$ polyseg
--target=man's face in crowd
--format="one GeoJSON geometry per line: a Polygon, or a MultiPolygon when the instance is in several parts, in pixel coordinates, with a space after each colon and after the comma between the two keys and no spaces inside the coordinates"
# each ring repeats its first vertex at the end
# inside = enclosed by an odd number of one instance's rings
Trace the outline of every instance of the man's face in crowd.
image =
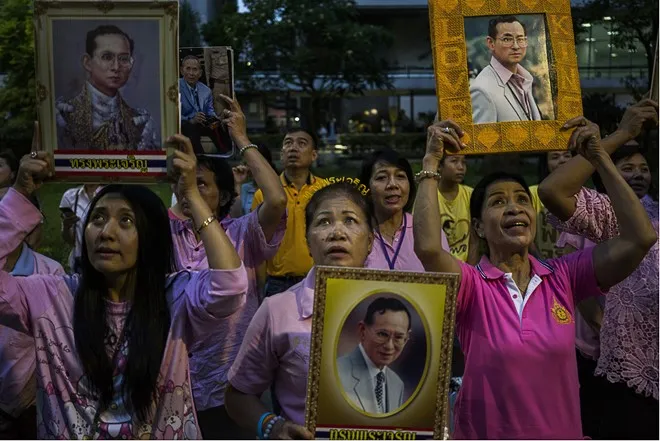
{"type": "Polygon", "coordinates": [[[199,60],[193,59],[188,59],[183,62],[181,69],[181,74],[186,82],[190,85],[193,86],[198,82],[201,77],[202,72],[199,60]]]}
{"type": "Polygon", "coordinates": [[[497,35],[494,40],[491,36],[487,37],[487,44],[494,57],[503,65],[507,67],[516,65],[522,61],[526,53],[525,31],[521,23],[517,22],[510,23],[500,23],[496,25],[497,35]],[[523,46],[520,43],[524,41],[523,46]]]}
{"type": "Polygon", "coordinates": [[[310,168],[312,164],[317,158],[317,154],[312,137],[305,132],[293,132],[285,136],[282,147],[282,162],[285,168],[310,168]]]}
{"type": "Polygon", "coordinates": [[[92,57],[85,53],[83,60],[84,69],[90,74],[90,83],[97,89],[108,96],[114,96],[120,88],[126,84],[129,78],[133,64],[129,41],[123,35],[115,34],[98,35],[95,40],[96,46],[92,57]]]}
{"type": "Polygon", "coordinates": [[[360,341],[366,353],[374,364],[380,369],[393,363],[401,354],[409,338],[409,333],[410,323],[407,315],[405,311],[395,311],[387,310],[383,313],[376,312],[373,318],[373,322],[370,326],[363,322],[358,325],[360,337],[360,341]]]}

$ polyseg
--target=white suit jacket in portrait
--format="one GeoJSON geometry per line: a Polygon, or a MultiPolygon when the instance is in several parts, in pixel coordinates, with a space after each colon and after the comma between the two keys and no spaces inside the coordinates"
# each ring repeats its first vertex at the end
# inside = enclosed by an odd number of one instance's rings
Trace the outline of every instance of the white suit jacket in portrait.
{"type": "MultiPolygon", "coordinates": [[[[376,380],[375,376],[370,375],[370,370],[362,350],[359,345],[355,350],[337,359],[337,366],[340,379],[345,392],[358,408],[365,412],[374,414],[383,413],[379,411],[375,394],[376,380]]],[[[394,412],[404,404],[404,383],[392,369],[386,367],[384,371],[385,381],[383,388],[384,413],[394,412]]],[[[377,370],[372,362],[373,369],[377,370]]]]}
{"type": "MultiPolygon", "coordinates": [[[[505,83],[492,65],[500,63],[493,57],[491,63],[483,69],[470,85],[473,119],[474,124],[516,121],[541,120],[541,115],[532,93],[531,86],[525,91],[531,110],[528,117],[511,85],[505,83]]],[[[528,80],[534,81],[532,75],[520,65],[518,65],[518,73],[528,80]]]]}

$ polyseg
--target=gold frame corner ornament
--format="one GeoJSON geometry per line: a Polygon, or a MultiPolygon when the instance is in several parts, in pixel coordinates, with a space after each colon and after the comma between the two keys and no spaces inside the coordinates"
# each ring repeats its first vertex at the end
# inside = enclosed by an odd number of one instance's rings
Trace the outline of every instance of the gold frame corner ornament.
{"type": "Polygon", "coordinates": [[[113,1],[107,0],[99,0],[97,4],[97,9],[106,14],[115,8],[115,5],[113,1]]]}
{"type": "Polygon", "coordinates": [[[537,1],[530,5],[523,2],[502,2],[494,0],[451,0],[429,0],[429,13],[431,37],[439,116],[441,120],[451,119],[458,122],[466,135],[464,141],[468,146],[462,153],[472,154],[516,153],[540,151],[563,150],[568,148],[564,141],[566,136],[561,128],[566,118],[582,115],[581,96],[575,48],[572,29],[562,29],[568,24],[572,25],[570,5],[570,0],[537,1]],[[513,121],[496,123],[476,124],[472,122],[472,104],[467,76],[467,53],[464,18],[506,15],[525,15],[537,14],[544,15],[548,40],[548,72],[552,85],[552,93],[555,120],[525,121],[513,121]],[[548,143],[534,141],[540,131],[543,139],[549,139],[548,143]],[[531,141],[523,132],[531,134],[531,141]]]}
{"type": "Polygon", "coordinates": [[[40,103],[47,99],[49,94],[47,87],[42,83],[39,81],[37,81],[36,90],[37,88],[37,97],[38,103],[40,103]]]}

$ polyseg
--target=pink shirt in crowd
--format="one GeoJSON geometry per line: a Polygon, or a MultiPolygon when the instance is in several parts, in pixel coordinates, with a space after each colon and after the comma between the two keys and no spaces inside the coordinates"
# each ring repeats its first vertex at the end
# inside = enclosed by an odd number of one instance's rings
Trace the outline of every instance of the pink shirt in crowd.
{"type": "MultiPolygon", "coordinates": [[[[600,352],[600,343],[599,332],[595,331],[588,323],[576,307],[575,313],[576,341],[576,346],[582,355],[593,360],[597,360],[600,352]]],[[[569,246],[576,250],[582,250],[592,248],[597,245],[583,237],[577,235],[561,232],[555,247],[562,248],[569,246]]],[[[602,308],[604,308],[606,296],[601,296],[597,298],[602,308]]]]}
{"type": "Polygon", "coordinates": [[[303,281],[293,286],[289,290],[265,299],[250,324],[237,357],[229,372],[229,381],[233,387],[244,393],[259,396],[273,385],[275,394],[282,409],[282,415],[296,424],[304,425],[306,391],[309,366],[310,343],[315,283],[315,268],[312,268],[303,281]]]}
{"type": "MultiPolygon", "coordinates": [[[[275,255],[283,238],[286,229],[287,215],[284,214],[270,242],[266,240],[258,218],[258,209],[239,218],[226,217],[221,224],[244,264],[248,279],[248,287],[246,302],[240,310],[219,322],[212,331],[207,333],[189,348],[191,379],[196,409],[199,411],[223,405],[229,367],[236,357],[247,328],[259,305],[260,299],[256,273],[258,266],[275,255]]],[[[196,240],[191,221],[179,218],[169,209],[170,222],[177,266],[177,270],[201,270],[209,267],[203,242],[196,240]]]]}
{"type": "MultiPolygon", "coordinates": [[[[604,376],[612,383],[620,382],[626,384],[638,393],[648,397],[653,396],[657,401],[659,384],[658,378],[659,354],[658,350],[659,268],[659,246],[657,241],[634,272],[622,282],[611,288],[606,301],[603,320],[600,333],[600,354],[595,374],[604,376]]],[[[602,242],[619,235],[619,226],[612,206],[608,196],[583,187],[576,197],[576,210],[571,218],[565,223],[561,223],[552,215],[549,221],[559,230],[581,235],[596,243],[602,242]]],[[[659,233],[659,204],[647,195],[640,200],[647,213],[656,233],[659,233]]]]}
{"type": "MultiPolygon", "coordinates": [[[[378,232],[374,230],[374,240],[371,252],[368,256],[364,265],[366,268],[381,269],[391,269],[409,271],[424,272],[424,268],[414,251],[413,216],[408,213],[404,213],[405,220],[395,234],[393,244],[391,244],[384,240],[378,232]],[[393,268],[389,268],[388,257],[393,264],[393,268]],[[403,232],[405,228],[405,235],[403,232]]],[[[449,252],[449,247],[445,233],[442,230],[442,248],[449,252]]]]}
{"type": "MultiPolygon", "coordinates": [[[[167,295],[171,313],[171,325],[163,357],[152,416],[149,421],[140,422],[127,408],[121,389],[127,356],[126,345],[119,339],[108,338],[107,354],[115,360],[114,378],[115,390],[111,405],[106,409],[99,409],[99,404],[90,391],[90,386],[77,354],[72,321],[74,297],[79,281],[78,276],[46,276],[14,277],[0,270],[0,324],[35,338],[37,365],[37,432],[40,439],[81,439],[85,437],[108,439],[118,438],[193,439],[200,438],[188,372],[188,346],[216,327],[222,317],[232,314],[243,305],[247,288],[246,269],[242,266],[234,270],[207,270],[195,273],[178,273],[169,277],[167,295]]],[[[40,221],[40,213],[27,199],[12,189],[0,202],[0,264],[6,257],[40,221]]],[[[106,301],[108,335],[120,336],[130,304],[106,301]]]]}
{"type": "MultiPolygon", "coordinates": [[[[14,418],[19,417],[25,409],[35,404],[36,398],[36,378],[35,374],[36,362],[34,340],[30,335],[18,332],[8,327],[0,325],[0,410],[14,418]]],[[[33,274],[52,275],[65,275],[65,271],[59,263],[31,249],[23,242],[23,250],[20,258],[11,274],[18,277],[25,277],[33,274]],[[25,264],[18,266],[24,260],[30,260],[25,264]]],[[[2,425],[2,417],[0,413],[0,428],[2,425]]]]}
{"type": "Polygon", "coordinates": [[[457,331],[461,347],[465,355],[465,370],[455,406],[454,439],[582,439],[575,339],[574,306],[586,297],[602,295],[597,285],[592,262],[592,249],[574,253],[544,262],[529,256],[533,276],[523,297],[510,276],[492,265],[485,256],[476,267],[461,262],[462,277],[457,299],[457,331]]]}

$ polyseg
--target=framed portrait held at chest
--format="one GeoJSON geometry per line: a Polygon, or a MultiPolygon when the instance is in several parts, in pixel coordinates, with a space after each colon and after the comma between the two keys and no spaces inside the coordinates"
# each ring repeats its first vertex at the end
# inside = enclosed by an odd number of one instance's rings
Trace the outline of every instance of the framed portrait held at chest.
{"type": "Polygon", "coordinates": [[[457,122],[465,132],[466,154],[484,154],[565,150],[572,130],[561,130],[566,121],[582,114],[580,79],[578,70],[569,0],[492,1],[484,0],[459,0],[455,1],[429,0],[430,24],[439,115],[441,120],[451,119],[457,122]]]}
{"type": "Polygon", "coordinates": [[[145,182],[167,178],[166,151],[163,144],[167,137],[179,131],[177,46],[178,30],[178,2],[169,0],[146,1],[142,0],[106,1],[74,0],[56,1],[40,0],[35,2],[34,17],[37,82],[37,101],[42,143],[54,154],[57,177],[62,180],[107,182],[115,180],[145,182]]]}
{"type": "Polygon", "coordinates": [[[318,439],[446,439],[449,413],[448,399],[458,275],[330,267],[317,267],[305,420],[307,429],[318,439]]]}

